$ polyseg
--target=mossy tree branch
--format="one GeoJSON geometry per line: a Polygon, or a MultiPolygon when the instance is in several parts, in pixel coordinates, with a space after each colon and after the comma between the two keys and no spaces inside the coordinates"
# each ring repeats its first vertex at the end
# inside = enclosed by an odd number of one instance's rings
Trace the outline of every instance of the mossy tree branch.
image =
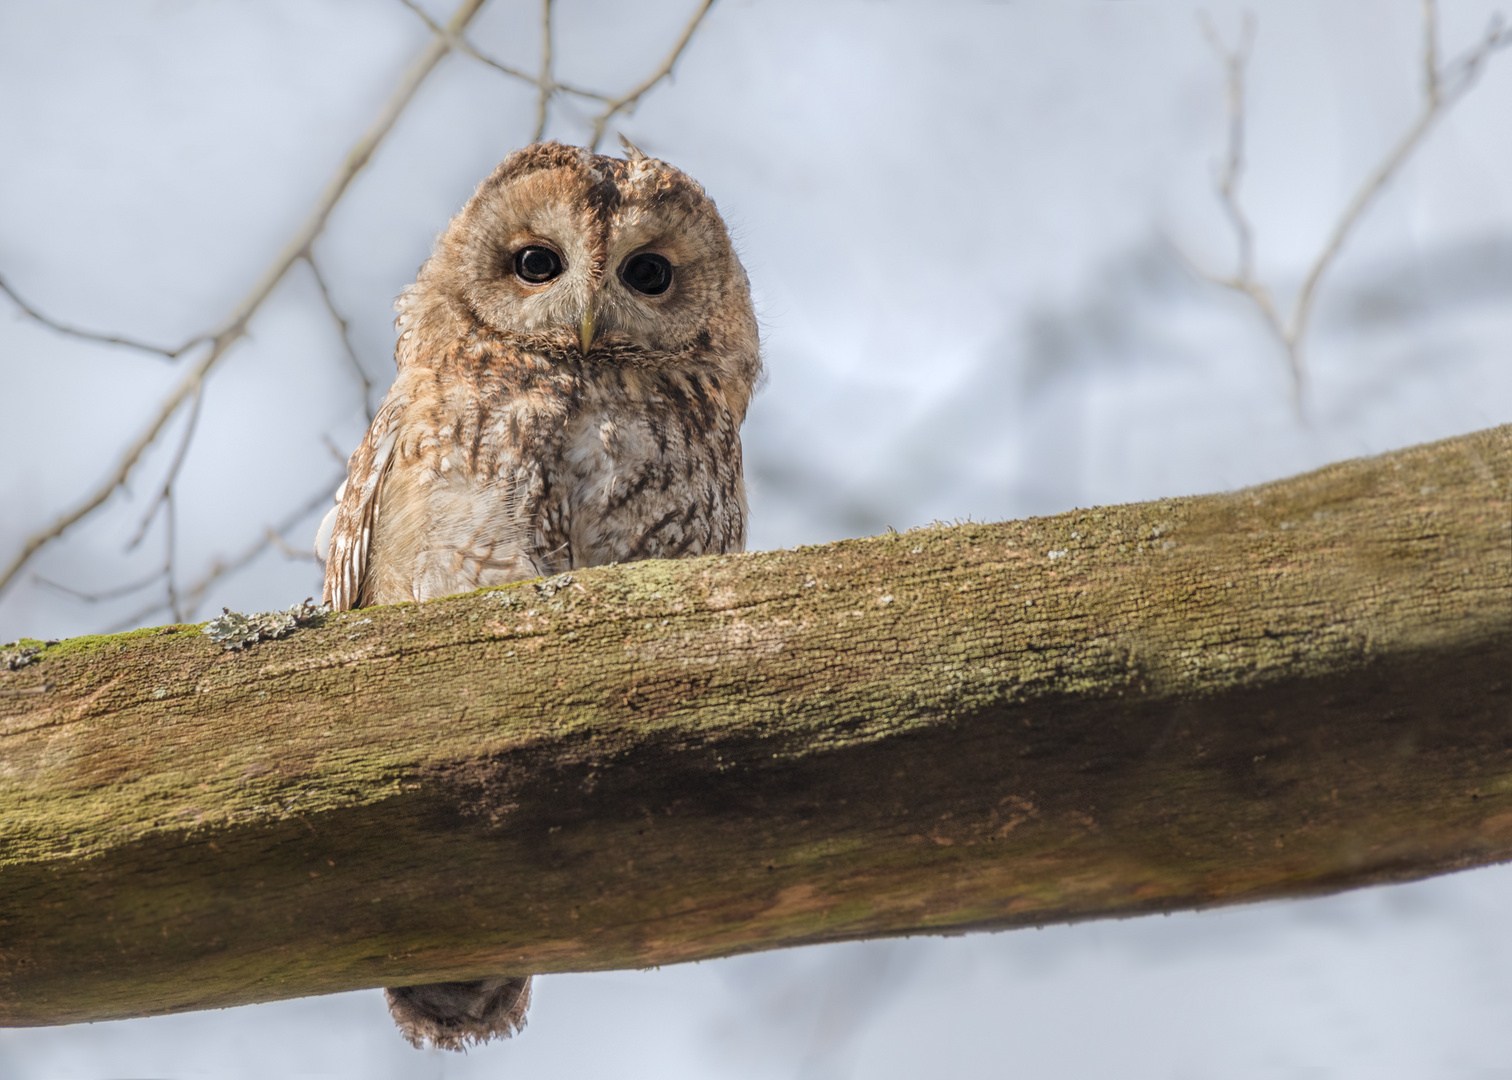
{"type": "Polygon", "coordinates": [[[1084,919],[1330,890],[1512,859],[1512,427],[1503,427],[1231,494],[1080,511],[1024,522],[931,529],[791,551],[605,568],[476,595],[327,617],[321,625],[232,654],[187,626],[51,644],[0,683],[0,1022],[34,1024],[139,1015],[471,974],[635,967],[807,942],[1084,919]]]}

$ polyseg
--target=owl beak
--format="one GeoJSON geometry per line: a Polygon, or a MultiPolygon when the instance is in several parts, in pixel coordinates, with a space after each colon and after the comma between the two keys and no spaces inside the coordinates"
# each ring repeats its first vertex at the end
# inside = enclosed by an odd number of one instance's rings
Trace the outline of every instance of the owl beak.
{"type": "Polygon", "coordinates": [[[579,329],[579,341],[581,354],[586,356],[590,349],[595,333],[595,324],[593,311],[591,305],[584,310],[579,329]]]}

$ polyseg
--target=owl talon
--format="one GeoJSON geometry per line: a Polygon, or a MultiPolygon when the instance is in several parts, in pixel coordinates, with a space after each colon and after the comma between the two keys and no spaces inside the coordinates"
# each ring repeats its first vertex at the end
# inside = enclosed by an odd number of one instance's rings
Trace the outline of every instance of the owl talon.
{"type": "Polygon", "coordinates": [[[428,1043],[440,1049],[458,1051],[499,1038],[509,1038],[524,1028],[531,995],[531,976],[500,976],[476,980],[424,984],[384,989],[391,1015],[404,1038],[419,1050],[428,1043]]]}

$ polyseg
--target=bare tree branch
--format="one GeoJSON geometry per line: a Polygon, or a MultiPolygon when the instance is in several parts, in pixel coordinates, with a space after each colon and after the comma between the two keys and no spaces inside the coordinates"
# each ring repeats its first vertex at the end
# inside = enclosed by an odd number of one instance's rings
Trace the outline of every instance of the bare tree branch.
{"type": "MultiPolygon", "coordinates": [[[[331,503],[334,493],[346,476],[345,468],[317,493],[278,522],[265,528],[262,535],[237,554],[226,560],[216,559],[202,576],[185,590],[187,619],[194,616],[210,588],[221,579],[247,566],[273,545],[284,551],[287,546],[283,540],[283,534],[318,509],[331,503]]],[[[302,557],[302,553],[289,557],[302,557]]]]}
{"type": "Polygon", "coordinates": [[[161,576],[165,586],[165,603],[177,622],[182,617],[174,575],[177,546],[176,481],[195,433],[203,402],[203,384],[194,395],[184,430],[159,490],[142,519],[137,533],[127,545],[127,551],[133,550],[141,541],[161,508],[164,512],[165,527],[164,555],[161,576]]]}
{"type": "Polygon", "coordinates": [[[334,460],[344,469],[348,466],[349,456],[341,451],[328,434],[322,433],[322,442],[325,448],[334,460]]]}
{"type": "Polygon", "coordinates": [[[150,617],[171,610],[164,599],[158,599],[147,606],[136,610],[130,615],[114,622],[105,629],[104,633],[112,634],[133,629],[146,623],[150,617]]]}
{"type": "MultiPolygon", "coordinates": [[[[227,334],[244,332],[246,324],[296,261],[307,256],[313,243],[323,230],[333,210],[412,100],[419,87],[450,50],[449,37],[436,37],[406,71],[373,123],[348,153],[342,165],[329,182],[309,216],[246,299],[214,336],[216,340],[227,334]]],[[[459,33],[477,14],[488,0],[464,0],[446,27],[452,35],[459,33]]]]}
{"type": "MultiPolygon", "coordinates": [[[[244,568],[272,547],[294,560],[318,562],[312,551],[303,551],[289,544],[281,535],[319,508],[330,503],[345,474],[345,469],[318,493],[273,525],[264,527],[262,536],[229,559],[215,559],[203,575],[185,590],[176,590],[171,580],[172,556],[170,552],[169,564],[148,579],[148,584],[168,574],[170,582],[166,596],[118,621],[104,632],[113,633],[136,627],[155,614],[167,610],[178,623],[193,618],[210,588],[224,578],[244,568]]],[[[110,598],[108,594],[85,594],[60,586],[54,586],[90,602],[110,598]]],[[[126,591],[118,591],[116,595],[127,595],[126,591]]]]}
{"type": "Polygon", "coordinates": [[[307,252],[303,258],[311,271],[327,311],[337,326],[350,367],[360,386],[364,413],[370,424],[374,417],[375,411],[371,401],[372,382],[360,361],[350,337],[350,326],[348,320],[337,309],[324,276],[312,254],[307,252]]]}
{"type": "Polygon", "coordinates": [[[1476,46],[1457,57],[1438,71],[1437,85],[1442,99],[1451,102],[1468,90],[1480,76],[1493,53],[1512,45],[1512,30],[1507,29],[1503,16],[1496,12],[1491,18],[1481,40],[1476,46]]]}
{"type": "Polygon", "coordinates": [[[80,503],[28,538],[18,553],[0,574],[0,592],[5,589],[35,553],[101,505],[121,486],[142,455],[187,398],[197,393],[206,373],[231,342],[219,343],[194,367],[160,405],[154,416],[143,431],[125,450],[107,479],[80,503]]]}
{"type": "Polygon", "coordinates": [[[131,551],[140,544],[161,506],[171,498],[173,487],[196,429],[203,400],[203,389],[201,386],[194,394],[188,419],[173,458],[157,493],[140,522],[137,531],[126,545],[126,550],[131,551]]]}
{"type": "Polygon", "coordinates": [[[271,546],[292,559],[318,562],[313,553],[289,544],[281,535],[330,500],[345,475],[344,469],[321,490],[274,525],[265,527],[262,537],[228,560],[214,560],[207,572],[184,593],[177,589],[173,576],[176,559],[176,514],[172,481],[189,441],[187,434],[180,444],[180,452],[148,516],[144,520],[132,546],[138,542],[160,507],[167,512],[168,541],[163,565],[146,578],[117,588],[95,592],[85,592],[34,574],[33,581],[88,603],[99,603],[121,598],[166,579],[165,596],[107,628],[107,633],[139,625],[143,619],[160,611],[169,611],[178,622],[191,617],[211,586],[224,577],[248,565],[271,546]]]}
{"type": "Polygon", "coordinates": [[[413,0],[399,0],[403,5],[419,17],[432,31],[446,42],[450,48],[495,69],[508,76],[534,85],[538,83],[538,78],[516,68],[502,63],[478,50],[460,31],[455,32],[439,24],[413,0]]]}
{"type": "Polygon", "coordinates": [[[669,75],[715,0],[702,0],[672,50],[652,75],[626,94],[616,97],[557,80],[551,71],[553,53],[551,24],[552,0],[542,0],[543,43],[541,69],[535,76],[500,62],[480,51],[460,33],[452,33],[440,26],[413,0],[399,0],[422,20],[433,32],[447,40],[455,50],[489,66],[512,78],[532,84],[538,91],[535,129],[531,141],[540,141],[545,135],[550,100],[558,91],[600,102],[606,108],[593,119],[589,148],[597,149],[612,118],[622,112],[632,112],[644,95],[669,75]]]}
{"type": "Polygon", "coordinates": [[[1254,17],[1246,12],[1238,44],[1228,48],[1205,12],[1199,19],[1203,30],[1226,71],[1227,148],[1218,172],[1218,197],[1236,236],[1236,270],[1230,275],[1216,275],[1194,267],[1201,277],[1248,297],[1287,356],[1294,408],[1302,415],[1306,377],[1305,346],[1320,283],[1371,204],[1420,145],[1436,122],[1474,85],[1492,54],[1512,44],[1512,33],[1506,30],[1499,15],[1493,17],[1478,43],[1445,65],[1439,62],[1439,26],[1435,0],[1423,0],[1423,94],[1419,113],[1391,149],[1358,186],[1310,264],[1288,312],[1283,314],[1270,289],[1255,277],[1253,230],[1239,200],[1239,187],[1245,163],[1245,75],[1254,40],[1254,17]]]}
{"type": "MultiPolygon", "coordinates": [[[[232,346],[245,334],[248,323],[293,265],[306,256],[356,175],[363,169],[430,73],[450,50],[450,37],[436,36],[406,71],[373,123],[359,139],[327,185],[310,214],[254,287],[217,329],[202,337],[212,346],[167,397],[142,432],[125,449],[108,478],[76,506],[28,538],[17,555],[0,572],[0,592],[4,591],[35,553],[101,505],[121,486],[140,458],[185,400],[201,391],[204,378],[232,346]]],[[[448,34],[457,35],[472,21],[487,0],[464,0],[447,24],[448,34]]]]}
{"type": "Polygon", "coordinates": [[[119,346],[153,354],[173,361],[206,339],[204,335],[195,336],[177,347],[171,349],[121,335],[86,330],[59,321],[43,313],[21,297],[4,278],[0,275],[0,291],[7,295],[22,313],[52,330],[64,335],[94,342],[119,346]]]}
{"type": "Polygon", "coordinates": [[[324,563],[312,549],[298,547],[290,543],[272,527],[265,528],[264,537],[270,546],[278,551],[291,561],[307,561],[323,567],[324,563]]]}
{"type": "Polygon", "coordinates": [[[596,151],[611,119],[621,112],[632,113],[642,97],[664,79],[670,76],[675,65],[713,4],[714,0],[702,0],[680,37],[660,67],[642,83],[623,96],[609,100],[604,111],[594,121],[589,146],[596,151]]]}
{"type": "Polygon", "coordinates": [[[1238,278],[1247,279],[1252,275],[1254,250],[1253,229],[1238,199],[1238,192],[1244,169],[1246,117],[1244,72],[1253,47],[1256,23],[1252,11],[1244,13],[1239,43],[1234,50],[1228,50],[1209,14],[1203,11],[1199,16],[1200,25],[1213,48],[1221,58],[1225,69],[1225,101],[1228,124],[1226,149],[1219,172],[1218,188],[1222,205],[1236,233],[1238,253],[1238,278]]]}
{"type": "MultiPolygon", "coordinates": [[[[450,34],[446,29],[436,22],[413,0],[399,0],[403,5],[415,14],[435,33],[447,38],[454,50],[488,66],[511,78],[539,87],[541,83],[541,77],[503,63],[476,48],[468,38],[461,34],[450,34]]],[[[553,91],[559,91],[604,103],[610,102],[612,98],[602,93],[557,80],[553,77],[549,82],[553,91]]]]}
{"type": "Polygon", "coordinates": [[[163,575],[161,567],[148,576],[128,584],[97,592],[85,592],[33,573],[31,579],[38,584],[87,603],[100,603],[122,598],[157,583],[163,575]]]}
{"type": "Polygon", "coordinates": [[[165,510],[165,536],[164,577],[166,588],[166,605],[176,623],[185,617],[174,577],[174,570],[176,563],[177,536],[176,531],[176,494],[170,485],[164,502],[165,510]]]}
{"type": "Polygon", "coordinates": [[[552,73],[552,0],[542,0],[542,54],[538,88],[536,123],[531,142],[538,142],[544,137],[548,116],[548,106],[556,86],[552,73]]]}
{"type": "Polygon", "coordinates": [[[1439,73],[1440,68],[1438,23],[1436,9],[1436,0],[1421,0],[1424,20],[1423,43],[1423,60],[1424,72],[1423,91],[1426,102],[1435,103],[1440,100],[1439,73]]]}

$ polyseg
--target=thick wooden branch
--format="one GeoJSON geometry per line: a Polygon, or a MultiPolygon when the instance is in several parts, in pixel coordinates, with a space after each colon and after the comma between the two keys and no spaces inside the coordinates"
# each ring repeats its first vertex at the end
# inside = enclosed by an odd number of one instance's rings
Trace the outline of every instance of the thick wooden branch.
{"type": "Polygon", "coordinates": [[[1512,856],[1512,427],[1504,427],[1232,494],[1081,511],[1026,522],[931,529],[791,551],[606,568],[479,595],[337,615],[287,638],[231,654],[189,626],[57,643],[0,682],[0,1022],[30,1024],[130,1016],[469,974],[635,967],[807,942],[1127,915],[1411,878],[1512,856]]]}

